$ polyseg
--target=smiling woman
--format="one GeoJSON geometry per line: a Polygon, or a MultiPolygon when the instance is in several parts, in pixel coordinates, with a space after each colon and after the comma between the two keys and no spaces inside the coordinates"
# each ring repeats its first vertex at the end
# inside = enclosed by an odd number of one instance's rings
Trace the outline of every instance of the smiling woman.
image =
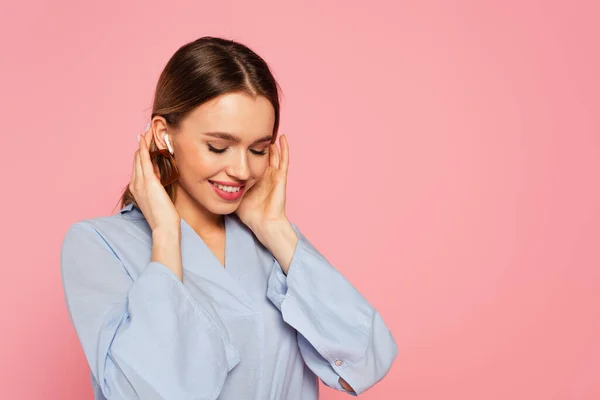
{"type": "Polygon", "coordinates": [[[96,399],[273,399],[312,400],[318,398],[318,379],[331,388],[357,396],[385,377],[399,350],[380,314],[308,240],[285,214],[285,196],[290,148],[284,134],[276,145],[279,122],[279,89],[265,61],[241,43],[207,36],[180,48],[167,63],[157,85],[151,121],[134,156],[131,180],[123,193],[120,213],[76,222],[67,232],[61,250],[61,269],[68,311],[87,358],[96,399]]]}
{"type": "MultiPolygon", "coordinates": [[[[170,116],[154,115],[150,147],[165,148],[165,134],[172,145],[173,157],[176,161],[180,174],[179,180],[173,184],[172,199],[177,205],[200,203],[205,210],[216,216],[229,214],[235,211],[244,192],[250,189],[263,174],[268,165],[268,148],[275,135],[274,128],[276,117],[275,108],[269,100],[262,95],[239,90],[222,94],[202,103],[189,111],[184,118],[175,126],[168,122],[170,116]],[[219,182],[222,186],[226,186],[225,190],[216,187],[213,182],[219,182]],[[233,188],[243,188],[239,192],[233,188]]],[[[126,191],[122,203],[123,207],[128,201],[130,192],[126,191]]]]}

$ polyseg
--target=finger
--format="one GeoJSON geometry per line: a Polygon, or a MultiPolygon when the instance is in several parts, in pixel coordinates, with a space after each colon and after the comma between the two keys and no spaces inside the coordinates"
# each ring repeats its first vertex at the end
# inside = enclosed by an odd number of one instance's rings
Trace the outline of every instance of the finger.
{"type": "Polygon", "coordinates": [[[132,181],[132,184],[134,184],[142,179],[143,179],[143,175],[142,168],[140,161],[140,157],[139,156],[140,154],[139,150],[135,152],[134,159],[134,173],[132,181]]]}
{"type": "Polygon", "coordinates": [[[143,136],[146,141],[147,146],[148,148],[150,147],[153,135],[153,130],[150,125],[147,125],[147,129],[144,133],[143,136]]]}
{"type": "Polygon", "coordinates": [[[145,133],[139,133],[137,134],[137,138],[138,144],[142,136],[144,136],[149,130],[151,125],[151,121],[149,121],[146,126],[144,132],[145,133]]]}
{"type": "Polygon", "coordinates": [[[276,159],[276,163],[275,168],[278,169],[279,169],[281,157],[281,152],[279,147],[275,144],[274,146],[275,146],[276,159]]]}
{"type": "Polygon", "coordinates": [[[134,184],[136,178],[137,160],[137,156],[138,152],[137,149],[134,153],[134,155],[132,164],[131,181],[130,179],[131,184],[134,184]]]}
{"type": "Polygon", "coordinates": [[[279,149],[276,143],[274,143],[273,146],[273,158],[274,160],[273,165],[272,163],[274,169],[279,169],[280,161],[280,154],[279,149]]]}
{"type": "Polygon", "coordinates": [[[139,154],[140,156],[141,139],[142,137],[147,141],[148,134],[152,132],[151,128],[151,121],[146,125],[144,133],[137,133],[137,139],[139,147],[134,154],[133,161],[131,179],[131,184],[134,185],[136,181],[143,177],[143,171],[141,167],[140,159],[139,154]]]}
{"type": "Polygon", "coordinates": [[[149,151],[146,139],[148,132],[146,132],[144,139],[140,141],[140,155],[139,153],[141,167],[142,171],[142,175],[146,180],[151,176],[155,176],[154,169],[150,158],[149,151]]]}
{"type": "Polygon", "coordinates": [[[280,169],[283,173],[283,174],[287,176],[287,174],[289,163],[289,146],[287,141],[287,137],[283,134],[280,138],[281,157],[280,164],[280,169]]]}
{"type": "Polygon", "coordinates": [[[278,168],[277,148],[276,144],[274,143],[273,143],[269,145],[269,166],[273,167],[274,168],[278,168]]]}

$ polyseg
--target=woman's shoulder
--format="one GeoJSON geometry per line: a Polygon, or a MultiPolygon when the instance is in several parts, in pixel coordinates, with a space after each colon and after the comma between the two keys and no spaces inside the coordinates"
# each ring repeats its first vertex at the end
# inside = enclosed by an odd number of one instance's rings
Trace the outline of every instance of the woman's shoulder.
{"type": "Polygon", "coordinates": [[[90,246],[94,247],[101,245],[108,248],[115,253],[120,252],[129,248],[135,248],[141,244],[145,247],[151,243],[151,231],[147,222],[140,210],[135,207],[130,203],[121,209],[118,213],[111,215],[94,217],[80,220],[75,222],[70,225],[63,239],[62,248],[62,252],[69,251],[83,252],[90,246]]]}

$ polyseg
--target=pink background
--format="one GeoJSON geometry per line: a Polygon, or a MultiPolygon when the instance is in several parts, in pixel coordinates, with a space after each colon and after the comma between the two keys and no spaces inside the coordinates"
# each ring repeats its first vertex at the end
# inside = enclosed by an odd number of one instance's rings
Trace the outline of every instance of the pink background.
{"type": "MultiPolygon", "coordinates": [[[[2,5],[0,99],[3,146],[2,245],[0,376],[3,399],[91,399],[88,368],[66,312],[59,273],[59,249],[67,226],[79,219],[110,214],[129,178],[136,138],[149,116],[154,87],[162,67],[178,47],[203,35],[223,36],[243,41],[268,60],[284,90],[281,132],[288,134],[291,151],[288,215],[381,312],[399,344],[400,353],[388,377],[364,395],[364,399],[600,399],[600,160],[598,3],[525,1],[493,2],[469,1],[312,1],[296,2],[266,1],[158,2],[19,1],[2,5]]],[[[324,387],[322,399],[341,399],[347,396],[324,387]]]]}

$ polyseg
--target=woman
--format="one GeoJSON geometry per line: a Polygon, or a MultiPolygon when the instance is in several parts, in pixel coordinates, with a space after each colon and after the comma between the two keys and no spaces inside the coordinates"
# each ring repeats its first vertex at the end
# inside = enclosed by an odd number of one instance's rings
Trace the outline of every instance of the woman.
{"type": "Polygon", "coordinates": [[[380,315],[354,287],[332,266],[285,216],[285,191],[290,149],[284,135],[275,144],[279,123],[278,87],[265,61],[241,43],[206,36],[180,48],[168,62],[157,84],[151,122],[143,136],[138,136],[139,147],[134,156],[132,178],[123,195],[119,214],[80,221],[71,226],[64,239],[61,254],[62,276],[69,313],[91,369],[91,378],[96,399],[318,399],[318,378],[328,386],[357,396],[384,378],[396,356],[398,348],[380,315]]]}

